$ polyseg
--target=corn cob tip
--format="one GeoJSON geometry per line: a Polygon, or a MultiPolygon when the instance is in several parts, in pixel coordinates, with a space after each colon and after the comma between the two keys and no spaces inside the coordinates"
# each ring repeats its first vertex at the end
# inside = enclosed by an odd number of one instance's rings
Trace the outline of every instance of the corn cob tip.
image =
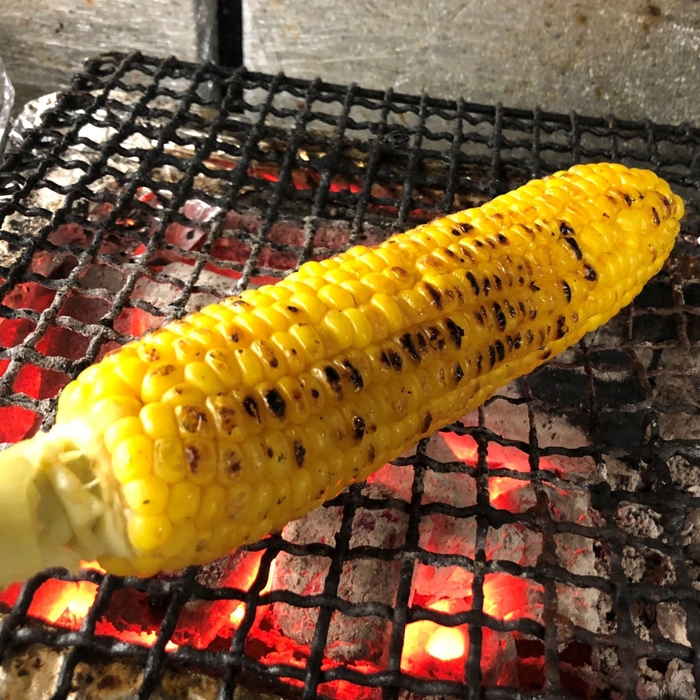
{"type": "Polygon", "coordinates": [[[67,424],[12,446],[0,453],[0,472],[3,476],[3,487],[0,494],[0,587],[26,579],[43,569],[62,567],[77,571],[80,559],[108,551],[127,552],[123,539],[124,526],[115,520],[103,498],[107,490],[98,475],[99,456],[94,448],[97,443],[82,425],[67,424]],[[76,444],[78,435],[82,438],[80,447],[76,444]]]}

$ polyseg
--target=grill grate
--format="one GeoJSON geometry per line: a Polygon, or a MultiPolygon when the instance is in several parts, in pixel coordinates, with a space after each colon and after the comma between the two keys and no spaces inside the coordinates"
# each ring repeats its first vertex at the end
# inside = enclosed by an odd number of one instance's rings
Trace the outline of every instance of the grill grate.
{"type": "Polygon", "coordinates": [[[264,550],[257,575],[249,591],[204,586],[193,569],[176,578],[140,580],[84,571],[77,577],[46,571],[27,582],[0,625],[0,657],[35,642],[66,650],[52,698],[68,698],[80,660],[132,657],[144,668],[138,698],[154,693],[166,665],[194,667],[221,679],[220,698],[230,698],[243,677],[265,681],[294,680],[303,699],[330,692],[340,680],[357,698],[457,695],[470,698],[576,697],[574,649],[586,648],[609,665],[597,681],[598,697],[645,698],[645,678],[664,673],[676,659],[690,684],[700,690],[700,539],[692,527],[700,505],[700,408],[698,403],[700,319],[698,228],[700,133],[697,129],[509,109],[324,84],[131,55],[109,54],[93,60],[18,150],[8,154],[0,171],[0,360],[5,371],[0,382],[1,439],[9,443],[53,422],[57,389],[134,332],[180,316],[222,292],[220,277],[241,288],[275,279],[305,260],[324,257],[355,243],[378,241],[393,232],[445,212],[476,205],[527,180],[581,162],[609,159],[654,169],[684,197],[688,211],[683,234],[668,265],[635,302],[605,328],[479,409],[476,420],[451,429],[476,440],[478,460],[467,467],[431,458],[426,440],[399,464],[412,467],[411,498],[390,500],[389,507],[408,516],[405,548],[351,547],[354,520],[360,508],[377,511],[388,506],[356,486],[334,499],[344,516],[334,544],[294,545],[277,534],[252,549],[264,550]],[[401,670],[405,626],[419,620],[468,626],[469,648],[462,681],[424,679],[401,670]],[[321,608],[309,652],[302,664],[260,662],[245,645],[260,607],[276,603],[321,608]],[[326,639],[334,610],[354,618],[371,615],[391,621],[389,651],[384,666],[370,672],[324,662],[326,639]],[[228,647],[215,652],[184,646],[165,652],[187,601],[245,600],[245,614],[228,647]],[[99,584],[99,594],[77,632],[30,623],[29,610],[37,592],[50,576],[99,584]],[[149,648],[96,634],[96,625],[120,590],[138,589],[165,607],[155,644],[149,648]],[[544,659],[541,678],[523,689],[486,685],[480,662],[487,630],[512,638],[544,659]],[[411,585],[417,568],[457,566],[473,576],[471,609],[454,614],[440,613],[411,602],[411,585]],[[395,604],[350,603],[337,594],[344,563],[367,557],[400,563],[395,604]],[[320,596],[264,590],[272,563],[280,552],[328,557],[331,564],[320,596]],[[542,618],[497,619],[484,608],[485,587],[494,573],[531,581],[541,590],[542,618]],[[477,521],[473,556],[430,551],[421,545],[420,522],[433,513],[477,521]],[[426,476],[459,469],[475,478],[477,501],[464,507],[424,501],[426,476]],[[561,621],[560,600],[571,590],[591,591],[610,600],[607,630],[561,621]],[[489,544],[512,524],[541,534],[542,552],[533,565],[491,557],[489,544]],[[639,610],[657,610],[668,602],[682,607],[688,644],[663,636],[658,618],[649,635],[640,633],[639,610]],[[493,476],[517,480],[532,490],[534,506],[515,513],[492,504],[493,476]],[[591,543],[597,569],[591,574],[563,564],[559,553],[567,537],[591,543]],[[579,494],[592,517],[569,522],[550,501],[556,490],[579,494]],[[530,470],[494,469],[487,459],[497,446],[522,452],[530,470]],[[513,436],[492,418],[499,407],[522,412],[526,439],[513,436]],[[584,438],[572,445],[553,428],[552,419],[568,421],[584,438]],[[554,471],[551,464],[565,461],[589,470],[585,474],[554,471]],[[148,286],[165,290],[161,296],[141,293],[148,286]]]}

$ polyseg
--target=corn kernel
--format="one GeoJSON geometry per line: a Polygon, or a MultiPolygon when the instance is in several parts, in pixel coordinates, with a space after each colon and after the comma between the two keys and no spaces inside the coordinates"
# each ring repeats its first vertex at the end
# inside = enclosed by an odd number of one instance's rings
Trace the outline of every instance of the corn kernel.
{"type": "Polygon", "coordinates": [[[174,364],[167,363],[157,365],[148,371],[144,376],[141,387],[141,399],[144,404],[159,401],[165,392],[177,384],[183,381],[184,375],[184,371],[182,367],[174,364]]]}
{"type": "Polygon", "coordinates": [[[199,509],[194,522],[196,529],[201,532],[210,529],[223,519],[227,496],[226,490],[220,485],[214,483],[203,489],[202,497],[199,509]]]}
{"type": "Polygon", "coordinates": [[[91,422],[94,427],[101,432],[105,431],[115,422],[123,418],[138,415],[142,404],[138,399],[127,396],[112,395],[112,398],[104,398],[94,403],[94,407],[91,418],[91,422]]]}
{"type": "Polygon", "coordinates": [[[270,341],[276,350],[276,354],[281,354],[285,359],[288,374],[297,374],[303,370],[305,366],[305,355],[303,347],[297,339],[290,333],[278,331],[271,336],[270,341]]]}
{"type": "Polygon", "coordinates": [[[201,391],[208,396],[219,393],[223,393],[227,388],[225,384],[221,382],[217,375],[206,362],[200,361],[197,361],[186,364],[184,372],[184,381],[201,391]]]}
{"type": "Polygon", "coordinates": [[[219,349],[212,349],[207,352],[204,359],[208,366],[215,372],[217,377],[228,391],[239,385],[241,380],[241,374],[238,364],[230,353],[224,351],[219,349]]]}
{"type": "Polygon", "coordinates": [[[112,455],[112,468],[115,477],[122,485],[134,479],[146,477],[151,473],[153,466],[153,443],[146,435],[134,435],[123,440],[116,446],[112,455]]]}
{"type": "Polygon", "coordinates": [[[182,480],[186,477],[189,471],[185,455],[183,443],[179,437],[165,437],[154,440],[153,474],[158,478],[168,483],[172,484],[182,480]]]}
{"type": "Polygon", "coordinates": [[[294,325],[290,327],[289,332],[297,342],[302,347],[306,361],[306,364],[310,364],[325,357],[325,349],[317,332],[311,326],[305,325],[294,325]]]}
{"type": "Polygon", "coordinates": [[[327,310],[326,306],[314,293],[296,293],[287,302],[288,309],[290,307],[301,310],[305,315],[308,322],[315,326],[320,323],[327,310]]]}
{"type": "Polygon", "coordinates": [[[177,524],[194,519],[199,509],[201,494],[200,487],[188,480],[183,480],[170,485],[168,501],[165,510],[166,514],[173,524],[177,524]]]}
{"type": "Polygon", "coordinates": [[[161,400],[162,403],[172,407],[173,409],[178,406],[201,404],[206,400],[206,395],[202,390],[188,383],[182,382],[172,387],[162,395],[161,400]]]}
{"type": "Polygon", "coordinates": [[[127,521],[127,530],[129,539],[136,550],[143,552],[153,552],[166,545],[173,531],[172,524],[165,514],[151,515],[144,515],[133,513],[128,516],[127,521]]]}
{"type": "Polygon", "coordinates": [[[104,442],[108,450],[112,453],[121,442],[127,438],[139,435],[143,433],[143,428],[141,422],[137,416],[129,416],[117,420],[109,427],[105,433],[104,442]]]}
{"type": "Polygon", "coordinates": [[[169,491],[169,487],[161,480],[152,476],[140,479],[133,480],[125,484],[122,491],[127,504],[134,512],[143,515],[156,515],[163,512],[168,502],[169,491]]]}
{"type": "Polygon", "coordinates": [[[209,485],[215,479],[217,470],[216,456],[216,449],[213,440],[194,438],[185,438],[183,443],[185,458],[188,468],[188,477],[196,484],[203,486],[209,485]]]}

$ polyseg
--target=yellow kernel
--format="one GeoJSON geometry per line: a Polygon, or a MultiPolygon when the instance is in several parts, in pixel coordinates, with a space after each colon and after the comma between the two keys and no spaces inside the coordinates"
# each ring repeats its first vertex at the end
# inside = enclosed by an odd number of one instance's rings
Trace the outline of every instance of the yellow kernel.
{"type": "Polygon", "coordinates": [[[163,568],[170,570],[178,570],[189,566],[197,543],[199,539],[199,534],[191,522],[182,521],[178,522],[172,521],[174,525],[177,524],[167,542],[160,550],[162,555],[167,561],[163,568]]]}
{"type": "Polygon", "coordinates": [[[364,314],[358,308],[349,308],[342,312],[343,315],[352,326],[353,334],[353,345],[355,348],[362,349],[366,347],[372,342],[373,336],[372,328],[364,314]]]}
{"type": "Polygon", "coordinates": [[[252,387],[264,380],[264,372],[263,367],[256,353],[251,348],[243,348],[235,351],[234,356],[237,361],[243,383],[247,386],[252,387]]]}
{"type": "Polygon", "coordinates": [[[340,311],[334,310],[329,310],[324,317],[320,326],[331,332],[335,339],[340,350],[344,350],[352,345],[354,340],[354,332],[353,327],[349,320],[340,311]]]}
{"type": "Polygon", "coordinates": [[[384,340],[389,334],[390,330],[387,318],[382,310],[372,303],[367,303],[359,307],[360,312],[364,315],[373,331],[373,335],[372,342],[378,343],[384,340]]]}
{"type": "Polygon", "coordinates": [[[252,342],[250,349],[256,354],[260,361],[265,374],[265,378],[269,381],[273,382],[287,373],[287,364],[283,353],[280,353],[276,345],[268,340],[260,340],[252,342]]]}
{"type": "Polygon", "coordinates": [[[185,478],[189,471],[182,441],[179,437],[164,437],[154,441],[154,451],[153,472],[157,478],[171,484],[179,481],[185,478]]]}
{"type": "Polygon", "coordinates": [[[371,272],[361,279],[362,283],[372,291],[373,295],[379,294],[392,295],[396,293],[396,284],[386,276],[379,272],[371,272]]]}
{"type": "Polygon", "coordinates": [[[141,409],[139,416],[144,432],[151,438],[155,440],[159,438],[168,437],[173,437],[178,435],[178,431],[172,406],[158,402],[148,404],[141,409]]]}
{"type": "Polygon", "coordinates": [[[311,413],[316,414],[320,413],[323,409],[325,405],[325,390],[323,384],[309,372],[304,372],[299,375],[299,381],[303,391],[311,413]]]}
{"type": "Polygon", "coordinates": [[[131,481],[124,485],[122,491],[127,504],[133,511],[142,515],[156,515],[164,511],[168,501],[169,491],[168,485],[164,482],[152,476],[131,481]]]}
{"type": "Polygon", "coordinates": [[[297,325],[290,326],[289,332],[297,342],[302,347],[307,365],[317,361],[323,359],[325,355],[325,350],[318,334],[313,327],[306,325],[297,325]]]}
{"type": "MultiPolygon", "coordinates": [[[[286,330],[289,324],[288,317],[275,308],[267,307],[263,308],[256,308],[252,313],[261,319],[270,327],[273,332],[286,330]]],[[[271,303],[274,303],[274,299],[270,299],[271,303]]]]}
{"type": "Polygon", "coordinates": [[[357,280],[356,275],[344,268],[334,268],[326,271],[323,277],[330,285],[339,285],[347,281],[357,280]]]}
{"type": "Polygon", "coordinates": [[[239,385],[241,377],[240,369],[231,352],[227,352],[219,349],[212,349],[207,352],[205,356],[205,361],[208,365],[216,374],[220,382],[229,390],[239,385]]]}
{"type": "Polygon", "coordinates": [[[243,482],[227,486],[226,493],[225,510],[228,517],[233,520],[237,520],[242,518],[253,497],[253,490],[250,484],[243,482]]]}
{"type": "Polygon", "coordinates": [[[314,486],[312,478],[309,472],[305,469],[300,469],[294,473],[293,479],[291,481],[291,505],[294,514],[303,513],[306,505],[311,499],[313,486],[314,486]]]}
{"type": "Polygon", "coordinates": [[[111,398],[104,398],[93,405],[91,412],[91,423],[98,431],[103,432],[107,430],[114,422],[126,417],[138,415],[142,404],[138,399],[132,397],[115,395],[111,398]]]}
{"type": "Polygon", "coordinates": [[[283,355],[286,361],[288,374],[297,374],[303,370],[305,366],[304,351],[301,345],[294,336],[287,332],[279,331],[271,336],[270,341],[279,353],[283,355]]]}
{"type": "Polygon", "coordinates": [[[120,419],[115,422],[106,430],[104,438],[105,445],[111,454],[121,442],[127,438],[142,434],[143,430],[141,422],[137,416],[128,416],[120,419]]]}
{"type": "Polygon", "coordinates": [[[200,487],[188,480],[185,480],[172,484],[169,490],[169,496],[165,511],[166,514],[173,524],[183,523],[194,518],[198,511],[201,495],[200,487]]]}
{"type": "Polygon", "coordinates": [[[161,402],[173,407],[185,405],[203,404],[207,395],[200,389],[195,387],[187,383],[183,382],[177,384],[164,393],[161,399],[161,402]]]}
{"type": "Polygon", "coordinates": [[[348,291],[352,296],[354,301],[354,305],[357,306],[369,300],[372,294],[372,290],[360,281],[355,279],[351,279],[340,283],[340,287],[348,291]]]}
{"type": "MultiPolygon", "coordinates": [[[[268,512],[274,501],[275,490],[269,481],[261,481],[251,493],[245,511],[245,521],[251,525],[260,524],[267,518],[268,512]]],[[[254,528],[256,534],[260,531],[254,528]]],[[[263,531],[260,536],[267,534],[263,531]]]]}
{"type": "Polygon", "coordinates": [[[194,361],[202,359],[207,349],[203,345],[188,338],[178,338],[173,345],[177,362],[183,365],[194,361]]]}
{"type": "Polygon", "coordinates": [[[152,552],[164,546],[168,541],[173,531],[172,524],[165,514],[151,515],[144,515],[133,513],[128,516],[127,523],[127,529],[128,537],[135,549],[142,552],[152,552]]]}
{"type": "Polygon", "coordinates": [[[146,373],[143,379],[141,387],[141,398],[144,404],[159,401],[165,392],[177,384],[183,381],[184,373],[182,367],[167,363],[158,365],[146,373]]]}
{"type": "Polygon", "coordinates": [[[143,478],[151,473],[153,465],[153,443],[146,435],[135,435],[125,439],[115,447],[112,457],[112,467],[115,478],[121,483],[126,483],[134,479],[143,478]]]}
{"type": "Polygon", "coordinates": [[[212,484],[203,489],[201,501],[197,515],[194,522],[196,529],[201,532],[210,529],[223,519],[226,501],[226,490],[221,486],[217,484],[212,484]]]}
{"type": "Polygon", "coordinates": [[[300,278],[313,277],[323,277],[327,269],[317,261],[310,261],[303,264],[298,271],[297,274],[300,278]]]}
{"type": "Polygon", "coordinates": [[[114,370],[121,379],[128,384],[131,389],[130,393],[137,397],[140,393],[141,385],[147,369],[147,365],[138,357],[120,357],[114,366],[114,370]]]}
{"type": "Polygon", "coordinates": [[[280,283],[266,288],[266,294],[278,302],[284,301],[293,295],[293,291],[289,289],[285,286],[284,281],[280,283]]]}
{"type": "Polygon", "coordinates": [[[266,337],[270,335],[273,330],[267,321],[251,312],[237,315],[233,322],[233,326],[243,331],[244,337],[248,337],[252,339],[266,337]]]}
{"type": "Polygon", "coordinates": [[[291,511],[292,507],[291,498],[291,486],[288,479],[283,479],[275,483],[275,493],[273,497],[273,502],[268,512],[268,517],[272,522],[272,528],[279,528],[286,524],[291,518],[291,511]]]}
{"type": "Polygon", "coordinates": [[[318,296],[329,309],[333,309],[341,311],[348,308],[355,306],[355,300],[350,292],[337,284],[328,284],[319,291],[318,296]]]}
{"type": "Polygon", "coordinates": [[[199,389],[206,395],[211,395],[224,392],[227,387],[219,379],[217,375],[206,362],[200,361],[195,361],[186,365],[184,371],[184,378],[185,382],[199,389]]]}
{"type": "Polygon", "coordinates": [[[173,344],[177,337],[175,333],[163,329],[159,329],[145,335],[137,344],[137,349],[138,355],[144,362],[152,364],[155,363],[171,363],[175,358],[173,344]]]}
{"type": "Polygon", "coordinates": [[[133,397],[137,396],[139,392],[133,390],[129,383],[120,378],[116,372],[110,370],[108,366],[101,365],[101,371],[90,382],[94,399],[98,399],[103,397],[122,396],[133,397]]]}
{"type": "Polygon", "coordinates": [[[288,477],[291,470],[294,459],[292,455],[292,447],[282,432],[278,430],[267,430],[262,437],[262,446],[268,462],[267,471],[268,478],[274,483],[281,479],[288,477]]]}
{"type": "Polygon", "coordinates": [[[183,440],[183,444],[186,462],[188,467],[188,476],[195,483],[201,486],[205,486],[211,483],[215,479],[217,470],[216,456],[216,449],[213,440],[194,438],[188,438],[183,440]]]}
{"type": "Polygon", "coordinates": [[[397,332],[403,329],[406,323],[402,313],[396,302],[392,297],[379,293],[372,296],[371,304],[380,311],[385,317],[389,327],[389,331],[393,333],[397,332]]]}
{"type": "Polygon", "coordinates": [[[66,385],[60,395],[58,400],[57,423],[61,423],[74,418],[82,414],[90,404],[91,396],[91,387],[79,380],[77,380],[66,385]]]}
{"type": "Polygon", "coordinates": [[[314,293],[296,293],[287,302],[287,306],[289,310],[294,309],[298,309],[304,312],[307,321],[314,325],[320,322],[327,310],[326,306],[314,293]]]}

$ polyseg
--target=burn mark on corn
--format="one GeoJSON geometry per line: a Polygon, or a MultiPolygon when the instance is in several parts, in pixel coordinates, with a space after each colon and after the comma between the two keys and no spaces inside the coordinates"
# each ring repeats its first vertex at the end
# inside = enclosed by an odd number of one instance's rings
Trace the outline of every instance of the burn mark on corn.
{"type": "Polygon", "coordinates": [[[184,449],[185,457],[187,461],[189,469],[192,474],[197,474],[199,467],[200,454],[198,449],[192,445],[187,445],[184,449]]]}
{"type": "Polygon", "coordinates": [[[442,310],[443,306],[442,294],[436,287],[431,284],[427,282],[423,282],[424,287],[430,296],[434,304],[438,310],[442,310]]]}
{"type": "Polygon", "coordinates": [[[341,365],[347,370],[348,374],[348,378],[351,384],[356,391],[359,391],[364,388],[364,381],[361,374],[357,368],[352,364],[350,360],[344,360],[341,365]]]}
{"type": "Polygon", "coordinates": [[[273,354],[269,362],[270,367],[274,369],[278,368],[279,364],[278,360],[277,359],[273,354]]]}
{"type": "Polygon", "coordinates": [[[421,432],[426,433],[429,429],[432,423],[433,418],[431,412],[426,412],[424,415],[421,426],[421,432]]]}
{"type": "Polygon", "coordinates": [[[356,441],[361,441],[365,433],[365,423],[364,419],[360,416],[355,416],[353,420],[353,436],[356,441]]]}
{"type": "Polygon", "coordinates": [[[488,350],[490,367],[492,368],[495,366],[496,358],[496,353],[495,349],[493,345],[489,345],[488,350]]]}
{"type": "Polygon", "coordinates": [[[531,330],[528,330],[526,334],[526,339],[529,345],[531,345],[534,341],[534,335],[531,330]]]}
{"type": "Polygon", "coordinates": [[[320,394],[317,389],[315,389],[315,388],[311,390],[311,394],[314,399],[318,399],[320,396],[320,394]]]}
{"type": "Polygon", "coordinates": [[[497,237],[498,242],[502,245],[508,245],[509,241],[509,240],[506,236],[501,233],[499,233],[497,237]]]}
{"type": "Polygon", "coordinates": [[[461,365],[458,361],[454,367],[454,376],[455,384],[458,385],[464,377],[464,372],[461,365]]]}
{"type": "Polygon", "coordinates": [[[597,272],[592,266],[588,264],[584,264],[584,273],[585,279],[592,282],[597,280],[597,272]]]}
{"type": "Polygon", "coordinates": [[[525,305],[523,301],[519,301],[518,303],[518,307],[523,316],[526,314],[526,309],[525,305]]]}
{"type": "Polygon", "coordinates": [[[543,347],[539,349],[541,350],[540,358],[542,360],[546,360],[550,358],[552,354],[552,352],[550,348],[543,347]]]}
{"type": "Polygon", "coordinates": [[[567,223],[562,221],[559,226],[560,233],[564,236],[569,236],[575,233],[574,229],[567,223]]]}
{"type": "Polygon", "coordinates": [[[634,200],[626,193],[623,193],[623,198],[626,204],[631,207],[632,204],[634,200]]]}
{"type": "Polygon", "coordinates": [[[230,407],[224,406],[220,406],[216,408],[216,412],[220,419],[221,423],[221,427],[229,436],[238,425],[238,422],[236,418],[236,411],[230,407]]]}
{"type": "Polygon", "coordinates": [[[562,284],[563,290],[567,300],[567,303],[571,301],[572,295],[570,286],[567,282],[566,280],[562,280],[562,284]]]}
{"type": "Polygon", "coordinates": [[[174,365],[170,364],[165,364],[153,370],[151,374],[155,376],[164,376],[162,377],[169,376],[176,369],[174,365]]]}
{"type": "Polygon", "coordinates": [[[478,296],[480,292],[480,288],[476,279],[472,272],[466,272],[466,278],[469,282],[475,295],[478,296]]]}
{"type": "Polygon", "coordinates": [[[248,415],[260,422],[260,414],[258,405],[255,397],[248,395],[243,400],[243,405],[244,409],[248,415]]]}
{"type": "Polygon", "coordinates": [[[476,311],[474,313],[475,319],[480,327],[483,327],[484,323],[484,322],[481,316],[480,312],[476,311]]]}
{"type": "Polygon", "coordinates": [[[488,277],[485,277],[482,286],[484,293],[485,296],[488,297],[491,290],[491,283],[488,277]]]}
{"type": "Polygon", "coordinates": [[[504,302],[507,310],[511,318],[516,318],[517,316],[517,311],[513,305],[506,299],[504,302]]]}
{"type": "Polygon", "coordinates": [[[242,466],[239,460],[235,456],[230,454],[226,459],[224,467],[224,470],[227,475],[231,477],[241,472],[242,466]]]}
{"type": "Polygon", "coordinates": [[[518,332],[513,339],[513,343],[515,350],[520,349],[520,348],[522,344],[522,337],[520,333],[518,332]]]}
{"type": "Polygon", "coordinates": [[[327,365],[324,370],[325,377],[331,388],[338,398],[342,398],[343,394],[340,375],[332,365],[327,365]]]}
{"type": "Polygon", "coordinates": [[[498,360],[501,361],[505,358],[505,348],[502,341],[500,340],[496,340],[494,344],[498,360]]]}
{"type": "Polygon", "coordinates": [[[429,351],[428,346],[428,342],[425,336],[422,331],[417,331],[415,335],[416,342],[418,347],[419,353],[423,355],[427,355],[429,351]]]}
{"type": "Polygon", "coordinates": [[[196,434],[205,427],[207,420],[207,415],[202,410],[195,406],[182,406],[179,411],[178,421],[183,430],[190,433],[196,434]]]}
{"type": "Polygon", "coordinates": [[[502,332],[505,330],[507,324],[507,320],[502,308],[498,302],[494,302],[493,306],[494,314],[499,330],[502,332]]]}
{"type": "Polygon", "coordinates": [[[480,353],[477,357],[477,372],[479,375],[482,374],[483,368],[483,355],[480,353]]]}
{"type": "Polygon", "coordinates": [[[160,360],[160,355],[156,348],[142,347],[142,353],[146,361],[151,363],[156,362],[160,360]]]}
{"type": "Polygon", "coordinates": [[[500,277],[496,275],[493,276],[494,285],[496,289],[496,290],[501,291],[502,289],[502,281],[500,277]]]}
{"type": "Polygon", "coordinates": [[[660,218],[658,212],[655,207],[652,207],[652,214],[653,220],[655,225],[658,226],[660,225],[660,218]]]}
{"type": "Polygon", "coordinates": [[[391,365],[395,371],[400,372],[403,367],[403,361],[401,356],[399,353],[392,350],[389,350],[387,353],[391,365]]]}
{"type": "Polygon", "coordinates": [[[288,305],[287,308],[291,313],[295,314],[299,313],[299,308],[292,305],[288,305]]]}
{"type": "Polygon", "coordinates": [[[412,337],[410,333],[406,333],[400,337],[400,341],[402,346],[414,361],[419,362],[421,358],[415,345],[412,337]]]}
{"type": "Polygon", "coordinates": [[[293,442],[293,447],[295,459],[298,466],[302,467],[304,463],[306,454],[306,449],[303,445],[298,439],[293,442]]]}
{"type": "Polygon", "coordinates": [[[286,402],[275,387],[267,392],[264,396],[265,403],[272,414],[281,419],[285,417],[286,413],[286,402]]]}
{"type": "Polygon", "coordinates": [[[457,349],[460,349],[462,344],[462,338],[464,335],[464,329],[457,325],[451,318],[447,318],[445,323],[450,333],[450,336],[455,345],[457,349]]]}
{"type": "Polygon", "coordinates": [[[428,336],[428,341],[431,347],[436,350],[440,351],[444,349],[445,345],[445,341],[444,337],[437,327],[431,326],[426,329],[428,336]]]}
{"type": "Polygon", "coordinates": [[[581,260],[583,256],[582,252],[575,238],[571,237],[565,237],[564,239],[569,245],[573,251],[577,259],[581,260]]]}
{"type": "Polygon", "coordinates": [[[374,445],[370,444],[367,448],[367,463],[369,464],[373,463],[376,458],[376,449],[374,445]]]}
{"type": "Polygon", "coordinates": [[[472,231],[474,227],[471,224],[467,223],[461,223],[457,225],[462,232],[462,233],[466,234],[472,231]]]}
{"type": "Polygon", "coordinates": [[[388,370],[391,366],[391,362],[386,352],[387,351],[382,351],[381,355],[380,356],[380,361],[383,366],[388,370]]]}

